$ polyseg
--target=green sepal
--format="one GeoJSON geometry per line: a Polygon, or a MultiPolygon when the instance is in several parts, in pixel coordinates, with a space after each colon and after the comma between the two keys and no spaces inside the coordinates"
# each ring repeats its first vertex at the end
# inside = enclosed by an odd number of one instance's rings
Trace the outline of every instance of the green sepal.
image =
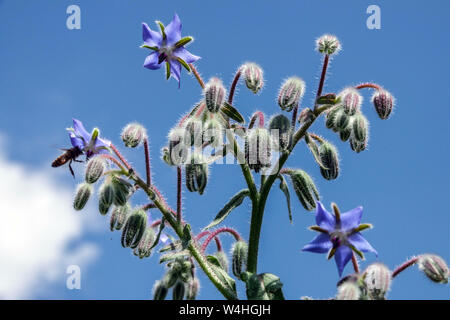
{"type": "Polygon", "coordinates": [[[225,102],[223,106],[222,106],[220,110],[227,116],[232,119],[240,123],[245,123],[245,121],[243,117],[238,111],[237,109],[227,102],[225,102]]]}
{"type": "Polygon", "coordinates": [[[232,210],[241,205],[243,201],[246,197],[250,195],[250,191],[247,189],[243,189],[233,196],[228,202],[219,212],[211,223],[202,230],[204,230],[208,229],[217,225],[223,221],[229,214],[232,210]]]}
{"type": "Polygon", "coordinates": [[[191,230],[191,228],[189,224],[185,224],[184,229],[183,227],[183,232],[182,236],[180,240],[182,241],[182,248],[185,249],[187,248],[190,243],[192,239],[191,230]]]}
{"type": "Polygon", "coordinates": [[[283,192],[286,198],[288,210],[289,218],[291,225],[293,221],[291,207],[290,198],[290,194],[288,186],[286,180],[283,175],[279,174],[277,178],[280,180],[280,184],[279,186],[280,188],[283,192]]]}
{"type": "Polygon", "coordinates": [[[326,234],[328,234],[330,233],[326,230],[316,225],[312,226],[311,226],[307,229],[314,231],[326,234]]]}
{"type": "Polygon", "coordinates": [[[165,220],[163,217],[159,226],[159,230],[155,240],[151,248],[150,249],[150,250],[154,248],[159,243],[162,232],[163,228],[164,230],[165,224],[165,220]]]}
{"type": "Polygon", "coordinates": [[[191,72],[191,69],[189,65],[182,59],[178,57],[177,60],[188,72],[191,72]]]}
{"type": "Polygon", "coordinates": [[[94,128],[92,132],[91,139],[92,144],[97,138],[99,135],[99,130],[98,128],[94,128]]]}
{"type": "Polygon", "coordinates": [[[159,50],[158,49],[158,47],[149,46],[149,45],[144,44],[139,47],[144,48],[145,48],[155,51],[159,50]]]}
{"type": "Polygon", "coordinates": [[[175,43],[175,47],[177,48],[181,47],[194,40],[193,37],[189,36],[185,37],[181,39],[175,43]]]}
{"type": "Polygon", "coordinates": [[[336,104],[336,94],[332,93],[328,94],[326,94],[321,96],[317,98],[316,103],[316,104],[321,105],[326,104],[330,104],[332,105],[336,104]]]}
{"type": "Polygon", "coordinates": [[[374,227],[373,226],[372,224],[364,223],[365,224],[360,224],[356,229],[355,227],[354,232],[358,232],[362,231],[366,229],[370,229],[374,227]]]}
{"type": "Polygon", "coordinates": [[[177,240],[173,241],[167,245],[163,247],[158,251],[161,253],[171,251],[181,250],[182,249],[181,245],[181,241],[180,240],[177,240]]]}
{"type": "Polygon", "coordinates": [[[166,79],[167,81],[170,77],[171,71],[169,62],[166,61],[166,79]]]}
{"type": "Polygon", "coordinates": [[[167,38],[165,31],[165,27],[163,23],[160,21],[154,21],[157,23],[160,28],[160,30],[164,40],[167,38]]]}
{"type": "Polygon", "coordinates": [[[353,251],[363,260],[365,259],[364,254],[354,246],[353,245],[349,245],[349,246],[352,250],[353,251]]]}
{"type": "Polygon", "coordinates": [[[189,255],[189,251],[187,250],[183,250],[181,251],[172,253],[167,253],[161,256],[159,262],[159,263],[163,263],[171,261],[173,261],[179,258],[183,258],[189,255]]]}

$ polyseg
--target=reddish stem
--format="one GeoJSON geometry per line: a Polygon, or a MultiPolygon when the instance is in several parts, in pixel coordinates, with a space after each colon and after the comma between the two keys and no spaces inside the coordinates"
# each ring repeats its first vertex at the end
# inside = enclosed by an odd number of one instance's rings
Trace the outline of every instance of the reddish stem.
{"type": "Polygon", "coordinates": [[[198,72],[193,64],[189,64],[190,67],[194,74],[194,75],[201,87],[203,90],[205,87],[205,86],[204,82],[202,78],[198,72]]]}
{"type": "Polygon", "coordinates": [[[152,228],[153,228],[161,224],[163,222],[161,221],[163,220],[159,219],[155,221],[149,226],[152,228]]]}
{"type": "Polygon", "coordinates": [[[417,263],[419,257],[414,257],[404,263],[395,269],[392,274],[392,278],[394,278],[403,271],[407,269],[409,267],[417,263]]]}
{"type": "Polygon", "coordinates": [[[117,156],[122,162],[129,171],[131,169],[131,167],[125,159],[113,144],[111,142],[110,147],[117,156]]]}
{"type": "Polygon", "coordinates": [[[144,143],[145,158],[146,166],[146,170],[147,186],[149,186],[150,188],[151,182],[151,171],[150,158],[148,142],[148,138],[145,138],[144,143]]]}
{"type": "Polygon", "coordinates": [[[295,131],[298,110],[299,106],[297,105],[296,105],[293,110],[292,117],[291,125],[292,127],[292,131],[295,131]]]}
{"type": "Polygon", "coordinates": [[[143,206],[142,205],[142,209],[146,211],[150,209],[157,208],[157,207],[154,203],[151,203],[147,204],[143,206]]]}
{"type": "Polygon", "coordinates": [[[231,106],[232,105],[235,92],[235,90],[237,86],[238,82],[242,72],[241,68],[239,68],[235,75],[231,85],[229,94],[228,98],[228,102],[231,106]]]}
{"type": "Polygon", "coordinates": [[[103,158],[107,159],[111,161],[116,164],[119,168],[123,168],[122,164],[115,158],[112,156],[108,154],[101,154],[100,156],[103,158]]]}
{"type": "Polygon", "coordinates": [[[379,85],[372,83],[365,83],[361,84],[357,86],[354,87],[359,90],[365,88],[372,88],[378,90],[382,90],[382,89],[379,85]]]}
{"type": "Polygon", "coordinates": [[[328,65],[329,61],[329,55],[325,55],[323,65],[321,76],[317,93],[317,97],[320,97],[322,93],[323,88],[326,75],[328,65]]]}
{"type": "Polygon", "coordinates": [[[219,234],[222,233],[229,233],[235,237],[236,241],[241,241],[242,239],[238,232],[231,228],[224,227],[219,229],[218,229],[210,233],[209,235],[202,245],[202,251],[204,252],[211,241],[211,240],[219,234]]]}
{"type": "Polygon", "coordinates": [[[355,273],[359,274],[360,272],[359,266],[358,263],[356,256],[354,252],[352,252],[352,262],[355,273]]]}
{"type": "MultiPolygon", "coordinates": [[[[203,237],[211,233],[210,231],[204,231],[200,233],[196,236],[196,241],[198,241],[203,237]]],[[[217,235],[214,239],[216,243],[217,249],[219,251],[223,250],[222,249],[222,245],[220,240],[218,236],[217,235]]]]}
{"type": "Polygon", "coordinates": [[[251,129],[254,125],[255,122],[258,117],[259,119],[259,123],[258,123],[260,128],[264,127],[264,114],[260,111],[256,111],[253,115],[249,123],[248,128],[251,129]]]}
{"type": "Polygon", "coordinates": [[[180,166],[178,166],[177,169],[177,219],[178,223],[181,223],[182,215],[182,170],[180,166]]]}

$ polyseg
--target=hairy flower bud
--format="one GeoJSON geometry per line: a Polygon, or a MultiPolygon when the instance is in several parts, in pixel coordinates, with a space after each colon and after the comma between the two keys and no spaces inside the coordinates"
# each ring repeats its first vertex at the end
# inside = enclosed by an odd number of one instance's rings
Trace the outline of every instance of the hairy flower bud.
{"type": "Polygon", "coordinates": [[[320,171],[323,177],[328,180],[333,180],[337,178],[339,174],[339,163],[338,154],[336,148],[332,144],[328,142],[323,142],[319,147],[319,156],[323,164],[327,169],[320,167],[320,171]]]}
{"type": "Polygon", "coordinates": [[[378,114],[381,119],[387,119],[390,115],[393,109],[395,102],[394,97],[387,91],[383,89],[384,90],[377,90],[372,97],[372,101],[378,114]]]}
{"type": "Polygon", "coordinates": [[[359,287],[355,282],[348,281],[341,284],[338,288],[338,292],[336,298],[338,300],[359,300],[361,297],[361,291],[359,287]]]}
{"type": "Polygon", "coordinates": [[[342,108],[338,110],[335,116],[335,121],[334,130],[339,131],[341,131],[347,129],[350,124],[350,122],[351,116],[347,115],[343,109],[342,108]]]}
{"type": "Polygon", "coordinates": [[[104,171],[105,167],[105,163],[104,159],[98,156],[97,156],[90,158],[88,162],[87,162],[85,174],[85,181],[88,183],[92,184],[98,181],[98,180],[102,175],[104,171]]]}
{"type": "Polygon", "coordinates": [[[127,220],[127,219],[131,212],[131,208],[129,204],[127,203],[123,206],[116,206],[112,211],[110,222],[110,230],[112,231],[117,230],[121,230],[122,228],[125,224],[127,220]]]}
{"type": "Polygon", "coordinates": [[[228,257],[226,253],[222,250],[218,251],[213,255],[216,257],[220,264],[223,270],[224,269],[227,273],[228,271],[228,257]]]}
{"type": "Polygon", "coordinates": [[[317,188],[314,183],[312,179],[305,171],[298,169],[294,170],[290,170],[286,172],[290,177],[295,191],[299,200],[303,206],[306,210],[310,211],[316,208],[316,201],[319,201],[319,194],[317,188]]]}
{"type": "Polygon", "coordinates": [[[243,65],[242,70],[246,85],[253,93],[257,94],[262,87],[263,87],[264,81],[263,76],[263,72],[262,68],[258,65],[250,62],[243,65]]]}
{"type": "Polygon", "coordinates": [[[154,229],[150,227],[147,227],[142,237],[137,246],[133,251],[134,255],[138,256],[140,259],[148,257],[151,255],[151,249],[156,239],[156,235],[154,229]]]}
{"type": "Polygon", "coordinates": [[[153,289],[153,300],[164,300],[168,292],[168,288],[166,286],[163,281],[156,281],[154,286],[153,289]]]}
{"type": "Polygon", "coordinates": [[[124,128],[122,132],[121,137],[126,147],[134,148],[136,147],[143,142],[143,140],[147,137],[146,130],[143,126],[137,123],[130,123],[124,128]]]}
{"type": "Polygon", "coordinates": [[[263,128],[255,128],[247,131],[245,138],[245,158],[250,168],[254,170],[255,172],[259,172],[261,168],[265,168],[270,167],[271,163],[271,138],[269,133],[267,129],[263,128]]]}
{"type": "Polygon", "coordinates": [[[288,112],[292,111],[294,107],[298,106],[300,100],[303,96],[305,89],[305,82],[301,78],[295,77],[291,77],[286,80],[282,85],[278,97],[278,103],[281,109],[288,112]]]}
{"type": "Polygon", "coordinates": [[[367,146],[367,141],[363,142],[358,141],[352,136],[351,136],[349,141],[350,143],[351,149],[357,153],[358,153],[365,150],[367,146]]]}
{"type": "Polygon", "coordinates": [[[184,142],[187,146],[194,146],[199,147],[202,145],[203,123],[200,119],[194,117],[187,120],[185,125],[184,142]]]}
{"type": "Polygon", "coordinates": [[[114,199],[113,203],[118,206],[122,206],[125,205],[131,193],[132,187],[132,185],[127,181],[122,178],[115,176],[114,175],[111,179],[112,187],[113,185],[114,195],[114,199]]]}
{"type": "Polygon", "coordinates": [[[188,150],[184,142],[185,130],[186,129],[177,127],[171,130],[168,137],[169,141],[168,152],[168,157],[166,162],[170,165],[177,166],[185,163],[187,158],[188,150]]]}
{"type": "Polygon", "coordinates": [[[244,270],[244,268],[247,262],[248,246],[246,242],[242,240],[238,241],[236,241],[233,245],[231,249],[232,261],[232,271],[234,275],[239,279],[241,274],[244,270]]]}
{"type": "Polygon", "coordinates": [[[214,118],[213,118],[206,120],[204,127],[203,138],[203,142],[209,142],[211,146],[215,148],[220,147],[223,143],[224,138],[223,137],[223,133],[224,129],[222,124],[221,123],[221,122],[214,118]]]}
{"type": "Polygon", "coordinates": [[[81,183],[77,188],[77,190],[74,198],[73,205],[74,209],[78,211],[83,209],[85,206],[91,195],[93,191],[93,188],[91,184],[87,183],[81,183]]]}
{"type": "Polygon", "coordinates": [[[205,188],[207,184],[208,174],[208,165],[206,161],[201,154],[192,154],[190,159],[185,167],[185,175],[186,185],[187,189],[191,192],[199,192],[200,195],[203,194],[205,188]]]}
{"type": "Polygon", "coordinates": [[[449,273],[449,269],[447,265],[444,260],[440,257],[436,255],[430,254],[424,254],[419,257],[418,264],[419,269],[423,271],[428,278],[432,281],[437,283],[441,283],[445,284],[448,283],[449,273]]]}
{"type": "Polygon", "coordinates": [[[206,105],[209,111],[213,113],[217,113],[225,101],[226,91],[224,86],[221,80],[217,78],[211,78],[206,85],[204,91],[206,105]]]}
{"type": "Polygon", "coordinates": [[[147,222],[147,215],[143,209],[138,209],[133,212],[127,220],[122,232],[121,243],[123,247],[130,247],[133,249],[137,247],[145,231],[147,222]]]}
{"type": "Polygon", "coordinates": [[[352,125],[353,131],[353,138],[357,141],[362,143],[366,142],[368,138],[369,128],[369,124],[367,119],[363,114],[359,113],[353,117],[352,125]]]}
{"type": "Polygon", "coordinates": [[[175,283],[175,284],[172,290],[173,298],[173,300],[182,300],[184,299],[185,291],[185,283],[179,280],[175,283]]]}
{"type": "Polygon", "coordinates": [[[336,36],[327,34],[320,36],[316,41],[316,46],[318,51],[323,54],[329,55],[340,52],[341,46],[341,45],[339,41],[336,36]]]}
{"type": "Polygon", "coordinates": [[[340,111],[341,110],[342,110],[341,106],[338,106],[331,109],[327,112],[326,119],[326,127],[329,129],[337,130],[336,127],[336,118],[340,111]]]}
{"type": "Polygon", "coordinates": [[[339,93],[338,97],[340,98],[343,109],[347,115],[351,116],[358,112],[359,112],[362,102],[363,98],[355,88],[346,88],[340,93],[339,93]]]}
{"type": "Polygon", "coordinates": [[[289,147],[291,138],[291,121],[285,116],[281,114],[272,117],[269,121],[268,126],[272,140],[272,148],[277,151],[285,150],[289,147]]]}
{"type": "Polygon", "coordinates": [[[391,271],[384,265],[380,263],[374,263],[368,266],[364,274],[364,280],[367,287],[368,292],[370,296],[373,300],[383,300],[390,287],[391,283],[391,271]]]}
{"type": "Polygon", "coordinates": [[[194,277],[186,284],[186,291],[185,296],[186,300],[195,300],[198,294],[200,288],[200,284],[198,278],[194,277]]]}
{"type": "Polygon", "coordinates": [[[114,200],[114,189],[113,185],[109,179],[103,183],[99,190],[99,211],[102,215],[106,215],[108,211],[114,200]]]}

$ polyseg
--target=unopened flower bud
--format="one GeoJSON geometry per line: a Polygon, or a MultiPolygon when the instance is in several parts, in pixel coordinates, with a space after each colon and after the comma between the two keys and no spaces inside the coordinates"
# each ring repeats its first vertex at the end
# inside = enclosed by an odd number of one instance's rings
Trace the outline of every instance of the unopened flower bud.
{"type": "Polygon", "coordinates": [[[114,188],[112,182],[107,180],[102,185],[99,190],[99,211],[102,215],[106,215],[108,211],[114,200],[114,188]]]}
{"type": "Polygon", "coordinates": [[[233,245],[231,249],[232,261],[232,271],[234,275],[239,279],[241,274],[244,270],[245,266],[247,262],[248,246],[246,242],[242,240],[238,241],[236,241],[233,245]]]}
{"type": "Polygon", "coordinates": [[[326,126],[329,130],[330,129],[336,130],[336,117],[338,113],[342,110],[341,106],[338,106],[331,109],[327,112],[326,119],[326,126]]]}
{"type": "Polygon", "coordinates": [[[387,119],[390,115],[393,109],[395,102],[394,98],[388,91],[384,90],[377,90],[374,94],[372,98],[372,101],[378,114],[381,119],[387,119]]]}
{"type": "Polygon", "coordinates": [[[423,271],[428,278],[432,281],[437,283],[441,283],[445,284],[448,283],[449,273],[449,269],[447,265],[444,260],[440,257],[436,255],[428,254],[419,256],[418,265],[419,269],[423,271]]]}
{"type": "Polygon", "coordinates": [[[147,222],[147,215],[143,209],[138,209],[133,212],[127,220],[122,232],[121,243],[123,247],[130,247],[133,249],[137,247],[145,231],[147,222]]]}
{"type": "Polygon", "coordinates": [[[112,211],[110,222],[110,230],[112,231],[117,230],[121,230],[122,228],[125,224],[127,220],[127,219],[131,212],[131,208],[129,204],[127,203],[123,206],[116,206],[112,211]]]}
{"type": "Polygon", "coordinates": [[[368,266],[364,274],[365,275],[364,280],[366,284],[367,289],[370,296],[373,300],[383,300],[390,287],[391,283],[391,272],[384,264],[378,263],[374,263],[368,266]]]}
{"type": "Polygon", "coordinates": [[[295,191],[299,200],[303,206],[306,210],[311,211],[316,208],[316,201],[319,201],[319,194],[317,188],[314,183],[311,177],[304,171],[300,169],[290,170],[286,172],[290,177],[295,191]]]}
{"type": "Polygon", "coordinates": [[[339,161],[338,154],[336,148],[332,144],[328,142],[323,142],[319,147],[319,156],[322,163],[327,169],[320,167],[320,171],[323,177],[328,180],[333,180],[337,178],[339,174],[339,161]]]}
{"type": "Polygon", "coordinates": [[[298,106],[300,100],[303,96],[305,89],[305,82],[301,79],[297,77],[291,77],[286,80],[282,85],[278,97],[278,103],[281,109],[288,112],[292,111],[294,107],[298,106]]]}
{"type": "Polygon", "coordinates": [[[222,250],[218,251],[214,254],[217,259],[219,262],[223,270],[224,269],[227,273],[228,271],[228,257],[226,253],[222,250]]]}
{"type": "Polygon", "coordinates": [[[121,137],[126,147],[134,148],[136,147],[143,142],[143,140],[147,137],[146,130],[143,126],[137,123],[131,123],[127,125],[126,125],[121,134],[121,137]]]}
{"type": "Polygon", "coordinates": [[[340,98],[343,109],[347,115],[351,116],[358,112],[359,112],[362,102],[363,98],[355,88],[346,88],[340,93],[339,93],[338,97],[340,98]]]}
{"type": "Polygon", "coordinates": [[[313,111],[309,108],[304,108],[300,113],[298,118],[298,122],[301,124],[305,124],[305,123],[313,121],[316,117],[313,111]]]}
{"type": "Polygon", "coordinates": [[[184,142],[185,130],[186,129],[177,127],[173,129],[169,132],[168,140],[169,139],[168,153],[167,164],[174,166],[178,166],[185,163],[187,158],[188,151],[186,146],[184,142]]]}
{"type": "Polygon", "coordinates": [[[203,194],[205,188],[207,184],[208,176],[208,165],[206,161],[201,154],[192,154],[190,159],[186,165],[185,168],[186,185],[187,189],[191,192],[199,192],[200,195],[203,194]]]}
{"type": "Polygon", "coordinates": [[[257,94],[262,87],[263,87],[264,81],[263,76],[263,72],[262,68],[258,65],[254,63],[246,63],[243,67],[242,71],[246,84],[246,85],[253,93],[257,94]]]}
{"type": "Polygon", "coordinates": [[[98,180],[102,175],[104,171],[105,167],[105,162],[102,157],[96,156],[91,158],[90,158],[86,166],[85,177],[85,181],[88,183],[92,184],[98,181],[98,180]]]}
{"type": "Polygon", "coordinates": [[[285,116],[281,114],[272,117],[269,121],[268,126],[272,140],[272,148],[277,151],[285,150],[289,147],[291,138],[291,121],[285,116]]]}
{"type": "Polygon", "coordinates": [[[316,41],[316,45],[317,49],[320,53],[330,55],[336,53],[338,53],[341,48],[341,46],[339,40],[335,36],[327,34],[320,36],[316,41]]]}
{"type": "Polygon", "coordinates": [[[185,127],[184,139],[184,143],[188,146],[193,146],[200,147],[202,144],[203,122],[199,119],[195,117],[192,117],[186,121],[185,127]]]}
{"type": "Polygon", "coordinates": [[[250,130],[246,133],[245,140],[245,158],[250,168],[254,170],[255,172],[259,172],[261,168],[265,168],[270,167],[271,163],[271,138],[269,133],[267,129],[263,128],[255,128],[250,130]]]}
{"type": "Polygon", "coordinates": [[[173,298],[173,300],[182,300],[184,299],[185,291],[185,283],[179,280],[175,283],[175,284],[172,290],[173,298]]]}
{"type": "Polygon", "coordinates": [[[226,91],[224,86],[221,80],[217,78],[211,78],[205,87],[204,92],[206,105],[209,111],[213,113],[217,113],[223,104],[224,104],[225,100],[226,91]]]}
{"type": "Polygon", "coordinates": [[[195,300],[198,294],[200,288],[200,284],[198,278],[194,278],[186,284],[186,291],[185,296],[186,300],[195,300]]]}
{"type": "Polygon", "coordinates": [[[336,298],[338,300],[359,300],[361,297],[361,291],[359,287],[355,282],[348,281],[341,284],[338,288],[338,292],[336,298]]]}
{"type": "Polygon", "coordinates": [[[137,246],[133,251],[134,255],[138,256],[140,259],[148,257],[151,255],[151,249],[155,241],[156,237],[156,235],[154,229],[150,227],[147,227],[142,237],[137,246]]]}
{"type": "Polygon", "coordinates": [[[211,146],[215,148],[220,147],[223,143],[223,133],[224,129],[220,121],[214,118],[210,119],[209,119],[205,122],[203,136],[203,142],[209,142],[211,146]]]}
{"type": "Polygon", "coordinates": [[[166,286],[163,281],[156,281],[154,286],[153,289],[153,299],[156,300],[164,300],[168,292],[168,288],[166,286]]]}
{"type": "Polygon", "coordinates": [[[359,113],[353,117],[352,125],[353,131],[353,136],[356,141],[361,142],[366,142],[368,138],[369,126],[368,120],[367,119],[363,114],[359,113]]]}
{"type": "Polygon", "coordinates": [[[341,131],[347,129],[350,124],[350,122],[351,116],[347,115],[343,109],[342,108],[338,110],[335,116],[335,124],[334,129],[337,131],[341,131]]]}
{"type": "Polygon", "coordinates": [[[73,205],[74,209],[78,211],[83,209],[85,206],[91,195],[93,191],[93,188],[91,184],[87,183],[83,183],[78,186],[74,199],[73,205]]]}
{"type": "Polygon", "coordinates": [[[350,122],[347,128],[343,129],[339,131],[339,136],[341,140],[341,141],[345,142],[346,141],[351,137],[353,130],[353,125],[352,127],[353,119],[354,118],[350,118],[350,122]]]}
{"type": "Polygon", "coordinates": [[[111,181],[114,192],[114,204],[118,206],[122,206],[125,205],[131,193],[132,187],[132,185],[127,181],[122,178],[115,176],[111,178],[111,181]]]}
{"type": "Polygon", "coordinates": [[[365,150],[367,146],[367,141],[363,142],[358,141],[352,136],[349,141],[350,143],[351,149],[357,153],[358,153],[365,150]]]}

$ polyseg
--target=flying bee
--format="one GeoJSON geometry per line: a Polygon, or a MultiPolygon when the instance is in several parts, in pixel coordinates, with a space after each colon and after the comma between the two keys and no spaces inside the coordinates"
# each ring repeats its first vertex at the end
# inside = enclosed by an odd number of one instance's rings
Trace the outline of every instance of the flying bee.
{"type": "Polygon", "coordinates": [[[84,162],[80,160],[77,160],[78,157],[84,153],[77,147],[72,147],[74,148],[66,149],[61,149],[65,152],[56,158],[52,163],[52,167],[56,168],[57,167],[63,166],[64,164],[68,163],[69,169],[73,177],[74,177],[74,172],[71,165],[73,161],[78,162],[84,162]]]}

